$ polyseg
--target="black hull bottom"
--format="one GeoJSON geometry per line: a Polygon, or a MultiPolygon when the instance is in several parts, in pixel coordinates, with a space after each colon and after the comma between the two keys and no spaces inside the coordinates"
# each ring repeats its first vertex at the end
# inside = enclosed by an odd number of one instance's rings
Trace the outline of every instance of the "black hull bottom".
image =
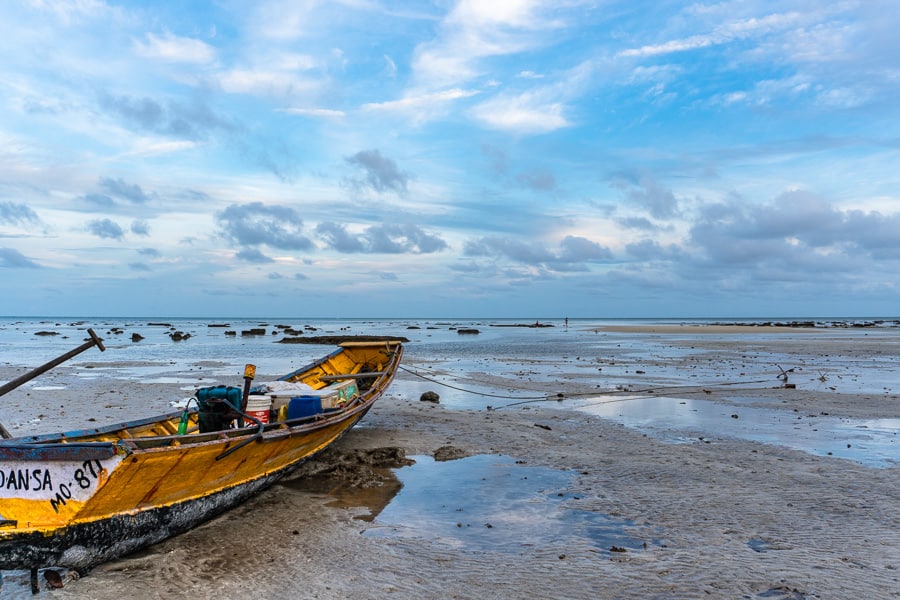
{"type": "Polygon", "coordinates": [[[241,503],[295,471],[310,456],[279,471],[258,479],[203,497],[169,506],[145,510],[130,515],[119,515],[98,521],[72,525],[48,537],[40,532],[26,534],[0,543],[0,570],[24,570],[49,567],[63,567],[75,569],[82,573],[99,564],[131,553],[187,531],[241,503]]]}

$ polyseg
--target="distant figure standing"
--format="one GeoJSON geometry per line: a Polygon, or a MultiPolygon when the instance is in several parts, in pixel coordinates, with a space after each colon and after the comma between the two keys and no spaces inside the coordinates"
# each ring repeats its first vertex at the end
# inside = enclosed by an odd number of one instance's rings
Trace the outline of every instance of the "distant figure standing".
{"type": "Polygon", "coordinates": [[[568,319],[566,316],[565,321],[565,328],[568,329],[568,319]]]}

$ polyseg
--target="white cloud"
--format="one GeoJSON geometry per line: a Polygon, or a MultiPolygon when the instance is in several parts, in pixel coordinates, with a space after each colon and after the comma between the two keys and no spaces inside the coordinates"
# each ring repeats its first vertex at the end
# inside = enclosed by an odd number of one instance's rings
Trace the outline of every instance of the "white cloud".
{"type": "Polygon", "coordinates": [[[538,33],[546,30],[561,27],[561,21],[549,17],[543,4],[534,0],[501,0],[490,2],[475,0],[461,0],[442,22],[440,37],[416,47],[413,65],[417,80],[423,85],[438,87],[459,84],[480,75],[479,60],[490,57],[511,55],[543,45],[545,41],[538,33]]]}
{"type": "Polygon", "coordinates": [[[62,23],[67,26],[71,25],[85,17],[93,18],[109,12],[112,10],[106,3],[100,0],[29,0],[28,3],[33,8],[51,13],[62,23]]]}
{"type": "Polygon", "coordinates": [[[715,28],[709,33],[694,35],[679,39],[675,39],[659,44],[653,44],[621,51],[618,55],[626,57],[643,57],[663,55],[723,44],[736,40],[765,34],[775,30],[788,28],[800,22],[803,17],[798,13],[775,14],[760,18],[751,18],[722,25],[715,28]]]}
{"type": "Polygon", "coordinates": [[[546,133],[572,125],[563,114],[563,105],[558,102],[543,102],[539,100],[533,94],[527,93],[516,97],[498,97],[484,102],[477,106],[471,111],[474,118],[490,128],[523,134],[535,134],[546,133]]]}
{"type": "Polygon", "coordinates": [[[391,112],[399,114],[410,119],[417,125],[440,117],[448,112],[453,102],[477,95],[479,91],[454,88],[430,93],[422,93],[418,95],[409,95],[398,100],[363,104],[361,108],[365,111],[391,112]]]}
{"type": "Polygon", "coordinates": [[[218,79],[219,84],[223,90],[229,93],[262,96],[291,97],[297,95],[311,93],[318,89],[320,84],[316,81],[303,79],[282,71],[264,69],[258,70],[242,68],[236,68],[221,74],[218,79]]]}
{"type": "Polygon", "coordinates": [[[147,58],[161,59],[167,61],[194,64],[206,64],[216,61],[216,50],[211,46],[197,39],[180,37],[168,32],[160,36],[150,33],[146,37],[146,42],[136,41],[134,45],[137,54],[147,58]]]}
{"type": "Polygon", "coordinates": [[[336,118],[342,118],[346,116],[345,112],[340,110],[317,108],[289,108],[285,109],[280,109],[280,112],[294,115],[327,118],[335,119],[336,118]]]}
{"type": "Polygon", "coordinates": [[[197,142],[189,140],[166,140],[138,138],[130,150],[124,153],[122,157],[133,156],[157,156],[179,152],[190,149],[198,145],[197,142]]]}
{"type": "Polygon", "coordinates": [[[365,103],[362,108],[366,110],[406,111],[426,108],[452,101],[469,97],[476,95],[478,91],[461,89],[455,88],[432,93],[428,93],[417,96],[408,96],[398,100],[375,103],[365,103]]]}

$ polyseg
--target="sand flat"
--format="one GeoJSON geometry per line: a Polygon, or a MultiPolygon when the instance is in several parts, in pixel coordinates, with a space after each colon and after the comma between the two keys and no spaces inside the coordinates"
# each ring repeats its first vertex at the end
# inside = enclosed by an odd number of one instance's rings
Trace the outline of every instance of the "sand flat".
{"type": "MultiPolygon", "coordinates": [[[[900,579],[900,466],[874,468],[857,462],[733,437],[725,424],[719,431],[689,433],[678,444],[570,408],[567,400],[528,403],[502,408],[449,409],[401,392],[413,376],[405,372],[356,429],[337,442],[336,452],[394,446],[410,456],[431,454],[450,445],[465,455],[488,454],[508,456],[529,466],[556,469],[573,475],[569,488],[557,490],[565,507],[634,523],[634,535],[646,536],[647,548],[620,553],[573,540],[522,546],[515,552],[485,551],[414,529],[372,538],[365,531],[389,525],[354,519],[364,508],[335,507],[327,493],[303,493],[281,484],[210,523],[131,557],[108,563],[53,594],[57,597],[108,599],[123,597],[218,599],[246,595],[271,598],[673,598],[898,598],[900,579]]],[[[730,336],[731,329],[706,337],[688,354],[679,338],[684,328],[667,326],[656,332],[664,342],[647,354],[634,353],[644,335],[629,330],[627,349],[605,344],[595,357],[560,357],[552,370],[538,370],[531,361],[485,361],[482,373],[466,372],[467,384],[480,378],[500,391],[540,387],[576,394],[593,387],[611,394],[610,371],[617,368],[637,386],[658,372],[683,373],[687,384],[698,363],[710,372],[765,381],[734,393],[728,386],[698,385],[666,393],[708,399],[737,414],[748,397],[801,427],[815,427],[817,414],[858,419],[898,416],[900,401],[895,385],[900,353],[900,332],[843,331],[836,337],[826,331],[784,328],[795,336],[788,345],[757,335],[730,336]],[[799,387],[783,387],[769,356],[776,353],[785,366],[803,366],[789,374],[799,387]],[[844,382],[861,371],[869,389],[858,393],[844,382]]],[[[74,413],[80,398],[101,398],[93,406],[102,413],[103,400],[120,382],[98,378],[55,392],[49,407],[62,405],[74,413]]],[[[437,503],[455,502],[464,516],[467,500],[463,489],[458,497],[433,499],[437,503]]],[[[121,410],[109,401],[106,413],[133,412],[135,406],[123,400],[121,410]]],[[[19,413],[38,399],[22,392],[19,413]]],[[[771,328],[750,327],[747,333],[772,332],[771,328]]],[[[6,598],[17,581],[7,578],[6,598]]]]}

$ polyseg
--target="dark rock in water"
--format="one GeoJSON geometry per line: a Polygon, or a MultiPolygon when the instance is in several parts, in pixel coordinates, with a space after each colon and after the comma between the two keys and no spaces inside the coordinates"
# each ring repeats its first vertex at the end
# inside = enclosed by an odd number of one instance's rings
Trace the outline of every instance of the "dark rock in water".
{"type": "Polygon", "coordinates": [[[144,338],[141,334],[134,332],[131,337],[132,342],[138,342],[144,339],[144,338]]]}
{"type": "Polygon", "coordinates": [[[175,342],[185,340],[191,337],[191,334],[180,331],[176,331],[169,334],[171,339],[175,342]]]}
{"type": "Polygon", "coordinates": [[[461,328],[457,330],[457,333],[461,335],[466,334],[478,334],[481,332],[477,329],[471,328],[461,328]]]}
{"type": "Polygon", "coordinates": [[[439,396],[436,392],[432,391],[425,391],[420,397],[420,401],[426,402],[439,403],[439,396]]]}
{"type": "Polygon", "coordinates": [[[236,336],[236,331],[232,330],[227,330],[229,331],[225,331],[225,335],[228,336],[236,336]]]}
{"type": "Polygon", "coordinates": [[[54,336],[59,335],[59,333],[54,331],[39,331],[34,334],[34,335],[39,336],[54,336]]]}
{"type": "Polygon", "coordinates": [[[401,336],[350,335],[333,335],[315,336],[305,335],[301,337],[284,337],[276,341],[276,343],[282,343],[336,345],[348,341],[392,341],[409,342],[408,338],[401,336]]]}
{"type": "Polygon", "coordinates": [[[242,330],[240,335],[244,336],[265,335],[266,333],[266,328],[253,328],[248,330],[242,330]]]}
{"type": "Polygon", "coordinates": [[[440,462],[445,461],[456,460],[468,456],[467,452],[461,448],[448,445],[438,448],[433,455],[434,460],[440,462]]]}

